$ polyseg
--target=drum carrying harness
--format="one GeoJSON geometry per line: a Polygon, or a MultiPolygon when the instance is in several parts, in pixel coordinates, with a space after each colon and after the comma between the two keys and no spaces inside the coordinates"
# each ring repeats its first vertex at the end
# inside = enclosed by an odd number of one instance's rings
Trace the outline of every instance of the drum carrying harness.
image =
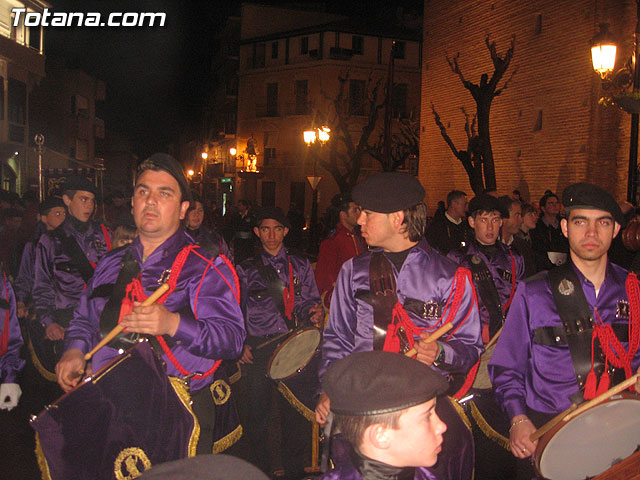
{"type": "MultiPolygon", "coordinates": [[[[134,301],[142,302],[147,298],[140,280],[140,267],[129,251],[123,259],[120,272],[113,288],[113,292],[101,316],[100,323],[101,333],[108,332],[120,322],[123,316],[132,312],[134,301]]],[[[181,250],[172,264],[168,281],[169,289],[156,303],[163,304],[171,293],[175,290],[179,276],[189,255],[193,253],[203,259],[207,264],[199,284],[194,301],[194,315],[197,320],[197,304],[199,291],[211,266],[225,281],[234,295],[236,301],[240,303],[240,291],[239,280],[232,264],[224,255],[219,255],[230,270],[233,276],[235,288],[213,263],[213,258],[209,259],[198,252],[199,246],[192,243],[181,250]]],[[[180,363],[171,350],[166,338],[158,335],[154,337],[167,357],[178,371],[185,377],[196,379],[201,379],[213,374],[218,368],[222,361],[217,359],[207,372],[195,374],[186,370],[180,363]]],[[[127,333],[118,335],[109,345],[119,349],[120,342],[131,343],[136,340],[136,336],[125,338],[132,333],[127,333]]]]}
{"type": "Polygon", "coordinates": [[[626,379],[632,375],[631,362],[640,344],[640,285],[635,274],[629,273],[625,283],[625,288],[629,301],[629,319],[627,329],[622,325],[606,325],[595,308],[593,315],[582,289],[580,280],[571,263],[568,263],[548,271],[548,280],[563,327],[539,327],[534,330],[534,342],[539,345],[548,346],[567,345],[570,353],[579,388],[584,388],[583,397],[588,400],[608,390],[610,385],[609,364],[618,369],[624,369],[626,379]],[[628,341],[628,351],[622,346],[621,341],[628,341]]]}
{"type": "Polygon", "coordinates": [[[10,330],[10,306],[6,275],[3,271],[3,284],[5,292],[6,299],[0,299],[0,309],[5,309],[5,313],[4,326],[2,334],[0,338],[0,356],[4,355],[8,349],[9,336],[10,330]]]}
{"type": "MultiPolygon", "coordinates": [[[[71,260],[68,264],[69,267],[75,267],[82,277],[86,285],[93,275],[96,264],[88,260],[84,252],[73,237],[65,234],[62,225],[52,231],[52,235],[61,242],[64,253],[69,256],[71,260]]],[[[107,251],[110,251],[112,246],[108,230],[105,225],[100,224],[105,241],[107,251]]]]}
{"type": "Polygon", "coordinates": [[[489,268],[481,257],[476,254],[468,255],[465,257],[473,276],[474,283],[481,299],[489,314],[489,324],[482,326],[482,330],[483,342],[486,344],[499,331],[503,324],[508,310],[513,299],[516,287],[516,268],[515,259],[513,253],[509,251],[511,267],[510,278],[511,276],[511,285],[510,296],[506,303],[502,306],[499,296],[498,291],[489,268]]]}

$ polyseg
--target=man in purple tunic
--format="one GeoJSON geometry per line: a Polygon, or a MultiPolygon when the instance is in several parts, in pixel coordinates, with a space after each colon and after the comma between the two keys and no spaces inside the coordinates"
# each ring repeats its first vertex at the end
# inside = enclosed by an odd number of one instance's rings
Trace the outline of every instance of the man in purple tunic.
{"type": "Polygon", "coordinates": [[[4,273],[0,270],[0,410],[10,410],[16,407],[22,392],[17,380],[17,376],[26,363],[20,357],[20,350],[23,344],[21,333],[16,314],[16,301],[13,290],[4,273]]]}
{"type": "Polygon", "coordinates": [[[447,399],[440,397],[448,388],[447,380],[429,367],[404,356],[382,351],[356,352],[335,362],[330,366],[322,380],[323,389],[332,397],[331,410],[334,416],[335,429],[348,444],[349,455],[331,471],[321,477],[322,480],[359,480],[426,479],[433,480],[437,477],[427,468],[435,465],[443,446],[443,436],[448,426],[440,419],[436,411],[436,403],[447,399]]]}
{"type": "Polygon", "coordinates": [[[131,244],[106,256],[98,265],[65,336],[65,352],[56,369],[60,386],[67,392],[79,383],[81,372],[89,371],[83,356],[119,321],[129,333],[121,334],[94,355],[90,370],[95,371],[117,356],[120,351],[135,342],[137,334],[152,336],[160,345],[168,376],[190,378],[190,390],[193,409],[201,428],[197,453],[212,453],[214,422],[219,399],[215,397],[217,388],[210,388],[215,377],[218,360],[236,358],[240,355],[245,333],[238,292],[232,265],[221,257],[209,258],[179,226],[189,206],[190,192],[180,165],[169,155],[155,154],[139,165],[132,202],[132,211],[139,235],[131,244]],[[139,303],[164,283],[168,283],[171,290],[153,305],[143,306],[139,303]]]}
{"type": "Polygon", "coordinates": [[[279,399],[281,426],[281,455],[286,478],[300,478],[304,473],[305,457],[311,449],[312,400],[317,388],[317,365],[313,360],[305,370],[291,379],[277,384],[267,377],[267,366],[279,343],[275,341],[265,344],[291,329],[320,324],[321,316],[320,297],[309,260],[293,253],[284,248],[283,241],[288,232],[289,221],[279,207],[267,207],[258,211],[254,232],[262,244],[262,249],[256,257],[245,260],[238,267],[242,296],[242,303],[248,333],[241,360],[243,375],[246,379],[248,402],[248,420],[246,428],[253,450],[252,462],[266,473],[271,475],[271,469],[268,445],[272,391],[277,386],[282,395],[279,399]]]}
{"type": "MultiPolygon", "coordinates": [[[[570,261],[564,266],[533,276],[519,285],[495,351],[489,365],[489,371],[498,401],[509,416],[511,452],[520,459],[526,459],[534,453],[537,443],[530,440],[530,435],[554,416],[576,402],[593,397],[631,374],[640,365],[640,351],[630,351],[630,345],[640,337],[640,319],[630,314],[639,308],[632,303],[640,291],[637,278],[608,260],[607,251],[624,221],[620,208],[608,192],[594,185],[579,183],[566,188],[562,195],[567,217],[561,220],[560,227],[570,246],[570,261]],[[625,353],[619,357],[614,350],[625,353]]],[[[530,478],[533,472],[529,463],[521,460],[517,478],[530,478]]]]}
{"type": "Polygon", "coordinates": [[[96,188],[88,179],[78,176],[71,176],[65,182],[62,188],[63,192],[62,199],[68,211],[67,217],[61,225],[41,237],[36,247],[35,274],[32,292],[36,320],[29,323],[30,339],[39,363],[35,365],[45,378],[55,381],[53,370],[62,353],[62,341],[69,323],[98,261],[111,249],[110,233],[104,225],[91,220],[95,209],[96,188]]]}
{"type": "MultiPolygon", "coordinates": [[[[417,352],[417,359],[450,380],[450,395],[457,391],[482,351],[481,327],[470,273],[467,269],[459,268],[428,245],[423,236],[426,219],[425,191],[416,178],[407,174],[386,172],[372,176],[356,186],[351,195],[363,210],[357,221],[362,228],[362,236],[373,249],[345,262],[338,277],[332,299],[329,319],[323,338],[320,376],[335,361],[357,351],[384,350],[403,353],[413,347],[417,352]],[[433,343],[425,341],[431,332],[449,321],[453,326],[452,331],[433,343]]],[[[458,460],[440,463],[444,471],[439,474],[441,478],[471,478],[473,465],[473,452],[464,458],[471,461],[468,469],[458,460]]],[[[330,408],[330,397],[323,391],[316,407],[316,420],[323,425],[330,408]]],[[[449,433],[453,436],[465,437],[465,433],[449,433]]],[[[440,408],[446,408],[447,402],[441,402],[440,408]]],[[[472,449],[470,438],[466,446],[472,449]]]]}

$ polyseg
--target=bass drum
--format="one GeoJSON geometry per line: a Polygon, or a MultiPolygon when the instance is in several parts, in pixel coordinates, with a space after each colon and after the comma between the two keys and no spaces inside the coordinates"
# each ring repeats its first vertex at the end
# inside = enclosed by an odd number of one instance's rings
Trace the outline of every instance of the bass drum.
{"type": "Polygon", "coordinates": [[[589,409],[568,421],[563,421],[540,439],[534,458],[534,465],[539,475],[548,480],[581,480],[599,475],[634,453],[640,444],[640,396],[624,393],[589,409]]]}

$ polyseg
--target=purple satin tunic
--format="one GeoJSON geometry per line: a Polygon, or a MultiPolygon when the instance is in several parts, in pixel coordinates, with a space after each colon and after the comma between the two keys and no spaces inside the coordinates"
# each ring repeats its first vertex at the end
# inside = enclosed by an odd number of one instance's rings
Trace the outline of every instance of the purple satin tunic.
{"type": "Polygon", "coordinates": [[[30,241],[25,244],[22,255],[18,273],[14,281],[14,288],[17,301],[27,302],[31,297],[34,280],[34,273],[36,250],[36,244],[34,241],[30,241]]]}
{"type": "MultiPolygon", "coordinates": [[[[179,326],[173,339],[176,343],[171,350],[181,364],[190,372],[207,372],[217,359],[234,359],[240,355],[245,336],[244,323],[240,307],[230,287],[235,287],[232,271],[220,257],[216,258],[208,269],[206,260],[192,252],[188,257],[178,279],[176,288],[167,298],[163,305],[171,312],[178,312],[180,316],[179,326]]],[[[157,289],[171,267],[178,253],[192,242],[181,228],[152,252],[146,260],[142,262],[143,248],[138,237],[132,244],[107,255],[99,264],[65,334],[65,349],[78,349],[84,353],[90,350],[101,338],[99,330],[100,315],[108,299],[104,297],[90,298],[93,290],[100,285],[115,283],[121,267],[121,262],[127,251],[131,251],[141,270],[141,282],[147,296],[157,289]]],[[[119,354],[114,348],[104,347],[93,356],[93,370],[95,371],[119,354]]],[[[212,383],[213,376],[191,381],[191,390],[196,391],[212,383]]],[[[169,376],[182,376],[167,357],[163,355],[169,376]]]]}
{"type": "MultiPolygon", "coordinates": [[[[479,249],[476,241],[472,241],[465,254],[459,250],[454,250],[446,254],[448,258],[463,266],[468,268],[470,264],[469,256],[476,255],[482,259],[490,272],[497,290],[501,304],[504,305],[509,299],[511,294],[512,282],[509,277],[515,274],[517,283],[524,278],[525,271],[524,260],[522,256],[516,252],[512,251],[516,268],[513,273],[510,253],[510,249],[500,241],[495,242],[498,250],[494,256],[490,259],[479,249]]],[[[482,298],[478,297],[480,312],[480,317],[483,324],[489,324],[489,314],[487,309],[483,302],[482,298]]]]}
{"type": "MultiPolygon", "coordinates": [[[[13,289],[8,281],[5,282],[2,277],[2,273],[0,270],[0,298],[6,301],[8,296],[9,310],[9,330],[8,347],[6,352],[0,356],[0,383],[16,383],[17,374],[21,371],[26,362],[20,358],[20,350],[23,344],[20,328],[16,314],[16,300],[13,289]]],[[[4,327],[7,309],[0,308],[0,338],[4,333],[4,327]]]]}
{"type": "MultiPolygon", "coordinates": [[[[350,463],[343,463],[332,470],[321,476],[320,476],[318,480],[361,480],[362,477],[359,471],[350,463]]],[[[437,476],[431,472],[425,467],[416,468],[413,480],[437,480],[437,476]]]]}
{"type": "MultiPolygon", "coordinates": [[[[345,262],[338,277],[332,298],[328,323],[324,331],[320,372],[320,378],[332,362],[357,351],[369,351],[373,349],[373,308],[363,300],[355,299],[355,293],[360,290],[370,291],[369,278],[369,268],[372,252],[366,252],[361,255],[345,262]]],[[[454,276],[457,266],[428,245],[427,241],[422,239],[409,253],[400,271],[393,266],[393,271],[396,278],[398,299],[402,304],[407,297],[435,305],[434,311],[438,314],[431,317],[423,318],[411,312],[407,312],[414,324],[420,328],[433,328],[439,321],[443,310],[452,292],[454,276]]],[[[445,363],[449,365],[448,373],[465,373],[474,365],[483,349],[481,334],[481,328],[477,306],[473,302],[473,286],[467,279],[464,285],[465,289],[460,307],[453,321],[455,332],[451,338],[445,341],[446,336],[440,339],[445,355],[445,363]],[[460,325],[465,318],[464,324],[460,325]]]]}
{"type": "MultiPolygon", "coordinates": [[[[77,306],[85,289],[84,280],[78,271],[67,271],[62,267],[71,261],[70,257],[66,254],[60,241],[49,232],[42,235],[36,247],[35,274],[32,294],[34,301],[34,308],[38,319],[43,325],[48,326],[54,322],[53,309],[65,309],[77,306]]],[[[107,244],[101,226],[95,222],[90,222],[88,230],[82,233],[73,228],[71,221],[67,219],[59,228],[63,229],[64,234],[73,237],[90,262],[97,263],[107,252],[107,244]]]]}
{"type": "MultiPolygon", "coordinates": [[[[254,259],[250,258],[237,266],[238,275],[240,279],[242,295],[242,305],[245,315],[248,334],[252,336],[263,336],[268,334],[283,333],[288,330],[287,326],[272,298],[265,294],[256,295],[251,292],[264,291],[266,286],[254,264],[254,259]]],[[[289,288],[289,270],[288,263],[290,259],[293,270],[293,281],[300,286],[300,293],[295,297],[294,312],[301,319],[306,319],[310,308],[316,304],[320,304],[320,297],[310,263],[307,259],[296,255],[289,255],[284,247],[274,256],[261,249],[260,258],[265,265],[270,265],[274,268],[285,287],[289,288]]]]}
{"type": "MultiPolygon", "coordinates": [[[[568,408],[571,404],[569,397],[579,389],[568,346],[540,346],[533,342],[534,330],[539,327],[556,327],[562,325],[555,304],[545,271],[526,280],[519,285],[500,337],[488,368],[497,399],[510,418],[526,413],[526,407],[542,413],[556,414],[568,408]]],[[[574,266],[591,310],[595,309],[605,324],[628,324],[629,319],[621,306],[629,304],[625,288],[627,270],[609,262],[604,280],[597,297],[592,283],[574,266]]],[[[640,349],[631,362],[634,373],[640,363],[640,349]]],[[[627,343],[623,342],[624,349],[628,348],[627,343]]]]}

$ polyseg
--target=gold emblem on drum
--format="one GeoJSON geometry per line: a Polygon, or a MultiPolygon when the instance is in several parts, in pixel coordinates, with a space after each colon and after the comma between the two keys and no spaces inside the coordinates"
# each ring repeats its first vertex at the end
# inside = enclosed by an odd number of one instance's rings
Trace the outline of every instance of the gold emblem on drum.
{"type": "Polygon", "coordinates": [[[559,283],[558,288],[559,293],[565,296],[568,296],[574,293],[574,286],[572,282],[568,279],[564,279],[559,283]]]}
{"type": "Polygon", "coordinates": [[[121,451],[114,462],[114,472],[116,480],[132,480],[138,478],[147,470],[151,467],[151,462],[143,450],[136,447],[129,447],[121,451]]]}
{"type": "Polygon", "coordinates": [[[227,382],[223,380],[216,380],[211,386],[210,388],[214,402],[218,406],[226,403],[229,398],[231,393],[231,389],[227,382]]]}

